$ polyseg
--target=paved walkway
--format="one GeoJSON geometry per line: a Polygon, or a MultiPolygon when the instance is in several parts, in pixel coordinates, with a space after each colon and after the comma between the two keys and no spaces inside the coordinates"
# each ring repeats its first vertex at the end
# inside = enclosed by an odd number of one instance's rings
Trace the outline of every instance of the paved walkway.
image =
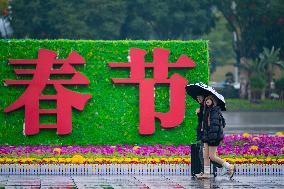
{"type": "Polygon", "coordinates": [[[263,189],[274,188],[279,189],[284,188],[284,176],[237,176],[232,180],[228,179],[228,177],[222,176],[210,179],[198,180],[185,176],[26,176],[14,175],[6,176],[0,175],[0,188],[71,188],[85,188],[120,189],[124,188],[135,189],[173,189],[180,188],[178,189],[189,188],[193,189],[206,188],[218,188],[222,189],[241,188],[254,188],[263,189]]]}

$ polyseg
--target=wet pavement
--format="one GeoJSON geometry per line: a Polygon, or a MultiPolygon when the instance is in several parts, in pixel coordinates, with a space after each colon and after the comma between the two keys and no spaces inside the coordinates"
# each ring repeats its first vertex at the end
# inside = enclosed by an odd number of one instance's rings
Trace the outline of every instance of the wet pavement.
{"type": "Polygon", "coordinates": [[[227,124],[225,129],[225,133],[230,134],[238,134],[246,132],[253,134],[263,134],[261,133],[273,134],[279,131],[284,132],[284,112],[223,112],[227,124]]]}
{"type": "Polygon", "coordinates": [[[284,176],[237,176],[231,180],[225,176],[219,176],[215,178],[199,180],[186,176],[112,176],[29,176],[11,175],[9,176],[0,176],[0,188],[77,188],[81,189],[86,188],[117,189],[127,188],[134,189],[168,189],[181,188],[179,189],[188,188],[194,189],[207,188],[218,188],[222,189],[241,188],[256,188],[261,189],[274,188],[279,189],[284,188],[284,176]]]}

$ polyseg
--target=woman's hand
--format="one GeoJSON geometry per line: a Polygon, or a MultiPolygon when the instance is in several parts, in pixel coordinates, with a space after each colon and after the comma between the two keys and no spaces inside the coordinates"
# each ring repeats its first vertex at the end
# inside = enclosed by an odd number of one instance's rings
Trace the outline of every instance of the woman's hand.
{"type": "Polygon", "coordinates": [[[197,108],[196,110],[196,114],[200,113],[200,108],[197,108]]]}

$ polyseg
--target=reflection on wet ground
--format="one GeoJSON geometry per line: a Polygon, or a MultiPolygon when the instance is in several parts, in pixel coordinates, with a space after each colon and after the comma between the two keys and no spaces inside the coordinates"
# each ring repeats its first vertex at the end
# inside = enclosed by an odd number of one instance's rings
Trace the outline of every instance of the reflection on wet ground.
{"type": "Polygon", "coordinates": [[[187,188],[195,189],[204,188],[218,188],[222,189],[239,188],[258,188],[260,189],[275,188],[279,189],[284,187],[284,176],[237,176],[231,180],[227,177],[223,176],[219,176],[215,178],[199,180],[186,176],[112,176],[42,176],[27,176],[17,175],[3,176],[0,176],[0,188],[64,188],[105,188],[112,189],[110,188],[119,189],[123,188],[140,189],[144,189],[149,188],[154,189],[187,188]]]}

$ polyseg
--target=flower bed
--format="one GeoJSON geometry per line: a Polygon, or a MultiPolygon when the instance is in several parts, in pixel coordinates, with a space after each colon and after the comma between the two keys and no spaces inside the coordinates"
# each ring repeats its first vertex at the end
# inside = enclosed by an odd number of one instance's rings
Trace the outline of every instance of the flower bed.
{"type": "MultiPolygon", "coordinates": [[[[122,164],[190,164],[191,160],[190,155],[191,150],[189,145],[170,146],[162,145],[143,146],[119,145],[113,146],[105,145],[103,146],[0,146],[0,164],[82,164],[111,164],[115,163],[122,164]]],[[[244,163],[261,164],[284,164],[284,140],[283,133],[279,132],[274,135],[250,135],[247,133],[240,135],[229,135],[225,137],[222,145],[218,147],[218,154],[228,161],[232,163],[240,164],[244,163]]]]}

